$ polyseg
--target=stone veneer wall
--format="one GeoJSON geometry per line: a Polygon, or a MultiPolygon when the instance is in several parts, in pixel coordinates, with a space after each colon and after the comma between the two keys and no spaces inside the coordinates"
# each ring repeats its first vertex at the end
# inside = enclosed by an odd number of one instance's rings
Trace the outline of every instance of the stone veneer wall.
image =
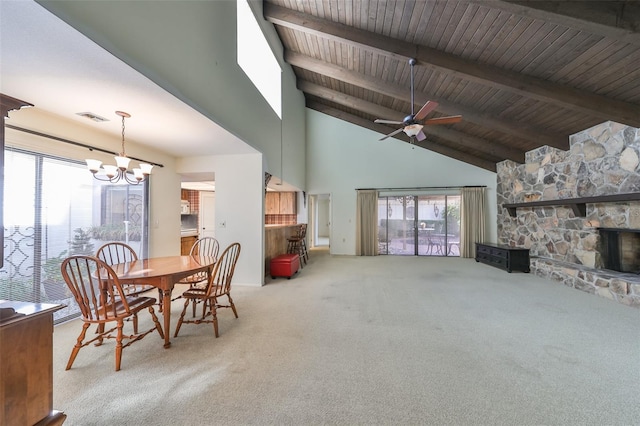
{"type": "Polygon", "coordinates": [[[570,151],[564,151],[546,146],[526,153],[524,165],[508,160],[497,164],[498,242],[509,246],[530,248],[531,269],[534,274],[561,282],[569,286],[632,306],[640,307],[640,275],[601,270],[602,262],[598,249],[600,240],[597,227],[640,229],[640,202],[588,204],[586,217],[576,217],[568,206],[517,208],[517,217],[510,217],[503,204],[542,200],[552,200],[640,192],[640,129],[612,122],[606,122],[570,136],[570,151]]]}

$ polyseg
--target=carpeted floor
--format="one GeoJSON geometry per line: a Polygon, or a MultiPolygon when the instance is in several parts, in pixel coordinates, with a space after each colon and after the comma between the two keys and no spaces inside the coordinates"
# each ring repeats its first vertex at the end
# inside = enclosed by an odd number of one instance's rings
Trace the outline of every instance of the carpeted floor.
{"type": "MultiPolygon", "coordinates": [[[[370,257],[331,256],[325,251],[311,251],[311,262],[292,279],[275,279],[262,288],[236,287],[232,292],[238,308],[239,320],[228,310],[219,311],[220,337],[215,339],[211,325],[184,325],[168,351],[156,333],[124,350],[121,372],[114,372],[114,344],[82,348],[71,371],[63,371],[81,325],[77,320],[54,327],[54,408],[68,413],[67,425],[223,425],[274,424],[278,425],[359,424],[410,425],[640,425],[640,311],[524,273],[510,274],[469,259],[388,256],[370,257]]],[[[179,300],[173,304],[172,324],[174,328],[183,302],[179,300]]],[[[141,327],[150,324],[149,314],[141,314],[141,327]]]]}

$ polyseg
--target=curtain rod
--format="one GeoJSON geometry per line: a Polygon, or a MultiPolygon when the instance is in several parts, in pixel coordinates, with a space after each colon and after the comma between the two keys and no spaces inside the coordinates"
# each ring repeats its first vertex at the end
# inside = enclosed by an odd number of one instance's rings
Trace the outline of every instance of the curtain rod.
{"type": "MultiPolygon", "coordinates": [[[[61,142],[85,148],[91,151],[97,151],[113,155],[119,155],[119,153],[114,152],[104,149],[81,143],[58,137],[32,130],[23,128],[9,124],[5,124],[5,127],[19,131],[20,131],[38,136],[47,138],[61,142]]],[[[126,156],[129,158],[137,161],[151,164],[155,166],[165,167],[161,164],[149,161],[134,157],[126,156]]]]}
{"type": "Polygon", "coordinates": [[[486,188],[486,185],[467,185],[465,186],[453,186],[431,187],[415,187],[393,188],[356,188],[356,190],[376,190],[380,191],[385,190],[389,191],[396,190],[430,190],[451,189],[474,188],[486,188]]]}

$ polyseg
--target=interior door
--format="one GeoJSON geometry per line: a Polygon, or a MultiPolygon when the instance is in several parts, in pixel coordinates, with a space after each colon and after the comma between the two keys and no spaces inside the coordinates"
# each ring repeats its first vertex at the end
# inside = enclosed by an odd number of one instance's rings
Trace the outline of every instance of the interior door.
{"type": "Polygon", "coordinates": [[[330,247],[331,219],[331,205],[330,194],[314,194],[309,196],[309,219],[307,235],[310,247],[330,247]]]}
{"type": "Polygon", "coordinates": [[[320,194],[317,198],[317,213],[316,217],[317,219],[316,226],[317,224],[316,233],[315,246],[330,246],[330,198],[329,194],[320,194]]]}
{"type": "Polygon", "coordinates": [[[205,191],[200,191],[200,207],[199,236],[200,238],[207,237],[215,237],[215,192],[205,191]]]}

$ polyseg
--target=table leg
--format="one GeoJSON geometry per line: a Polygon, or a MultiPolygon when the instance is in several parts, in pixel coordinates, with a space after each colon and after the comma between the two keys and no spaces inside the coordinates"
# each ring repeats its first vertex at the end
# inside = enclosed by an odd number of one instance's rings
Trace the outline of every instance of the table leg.
{"type": "Polygon", "coordinates": [[[165,342],[164,347],[168,349],[171,345],[170,338],[170,326],[171,304],[171,293],[172,293],[170,289],[163,291],[163,306],[164,328],[164,334],[165,342]]]}

